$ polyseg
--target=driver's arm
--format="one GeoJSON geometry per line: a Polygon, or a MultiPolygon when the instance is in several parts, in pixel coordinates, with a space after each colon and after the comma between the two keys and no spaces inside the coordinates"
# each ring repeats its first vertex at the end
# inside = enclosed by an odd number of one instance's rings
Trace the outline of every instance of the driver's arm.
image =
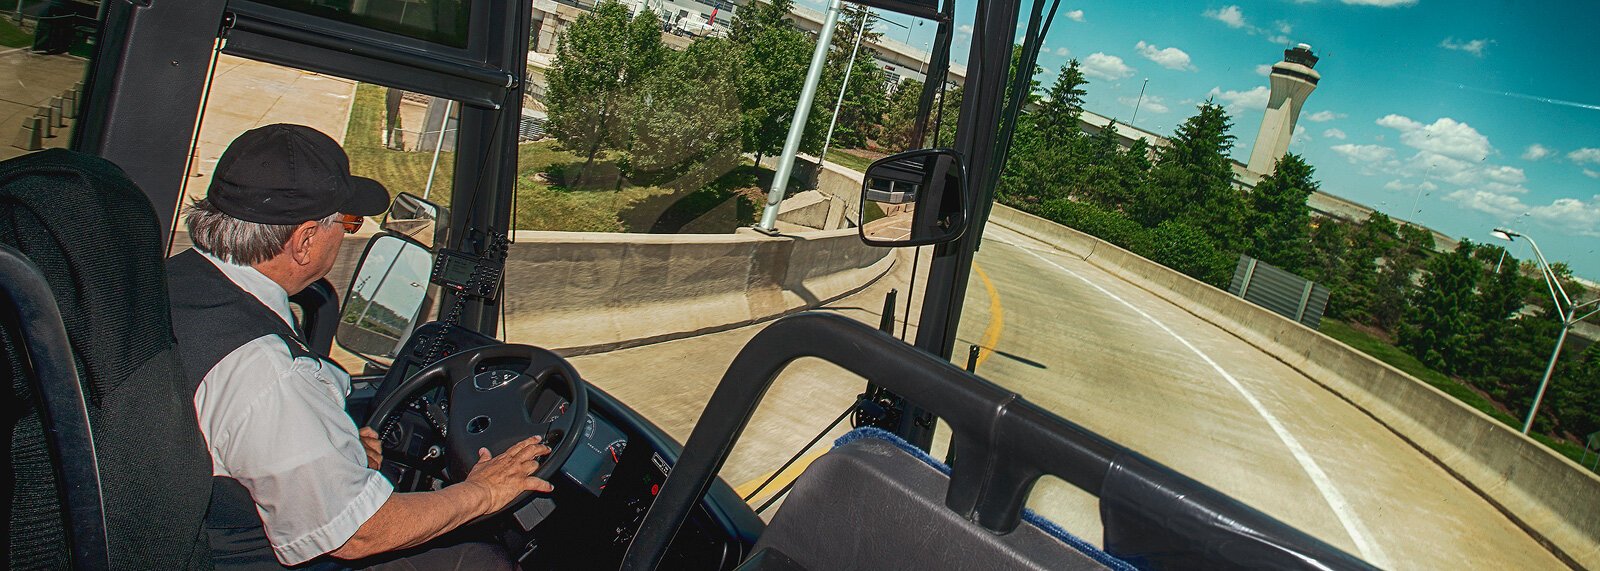
{"type": "Polygon", "coordinates": [[[487,450],[479,449],[479,460],[465,481],[437,491],[392,494],[373,516],[367,519],[347,542],[330,555],[342,559],[357,559],[381,553],[417,546],[454,529],[480,516],[499,511],[524,491],[552,491],[552,485],[531,475],[539,465],[534,459],[550,452],[536,436],[514,445],[501,455],[492,458],[487,450]]]}

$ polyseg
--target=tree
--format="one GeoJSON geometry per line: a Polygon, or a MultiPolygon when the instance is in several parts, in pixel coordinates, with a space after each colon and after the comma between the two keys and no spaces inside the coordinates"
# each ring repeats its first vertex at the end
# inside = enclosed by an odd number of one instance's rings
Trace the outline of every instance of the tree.
{"type": "Polygon", "coordinates": [[[774,0],[770,3],[751,2],[737,12],[731,23],[729,41],[736,47],[739,56],[738,79],[735,86],[740,103],[740,130],[742,151],[756,155],[758,163],[761,156],[781,152],[806,75],[809,59],[814,43],[785,19],[792,6],[792,0],[774,0]]]}
{"type": "Polygon", "coordinates": [[[1239,252],[1248,246],[1244,230],[1246,208],[1243,196],[1233,185],[1232,163],[1228,157],[1234,138],[1228,133],[1231,123],[1221,105],[1208,101],[1198,106],[1198,112],[1179,127],[1169,146],[1163,148],[1148,181],[1140,191],[1132,209],[1135,218],[1150,228],[1172,218],[1204,230],[1224,251],[1239,252]]]}
{"type": "Polygon", "coordinates": [[[1554,383],[1550,391],[1550,407],[1546,409],[1554,412],[1562,430],[1580,438],[1600,430],[1600,343],[1594,343],[1583,353],[1582,360],[1567,367],[1562,372],[1560,383],[1554,383]]]}
{"type": "Polygon", "coordinates": [[[1367,312],[1373,324],[1386,330],[1391,330],[1397,325],[1406,309],[1408,292],[1414,287],[1416,275],[1435,248],[1435,242],[1431,231],[1419,226],[1407,224],[1396,226],[1395,239],[1387,243],[1390,247],[1382,253],[1383,264],[1377,273],[1374,287],[1368,296],[1367,312]]]}
{"type": "Polygon", "coordinates": [[[1249,252],[1255,258],[1291,272],[1304,274],[1310,255],[1310,209],[1307,202],[1311,194],[1318,190],[1318,184],[1311,178],[1315,170],[1296,154],[1286,154],[1277,164],[1275,171],[1261,180],[1250,194],[1252,243],[1249,252]]]}
{"type": "Polygon", "coordinates": [[[1083,98],[1086,93],[1085,86],[1089,83],[1081,71],[1078,60],[1074,59],[1062,66],[1055,81],[1049,89],[1048,98],[1040,102],[1038,109],[1034,114],[1037,126],[1042,137],[1053,143],[1060,143],[1074,139],[1080,130],[1079,123],[1083,108],[1083,98]]]}
{"type": "Polygon", "coordinates": [[[637,179],[651,179],[655,184],[683,189],[698,188],[728,171],[739,161],[740,116],[734,78],[740,55],[730,41],[714,38],[703,38],[690,44],[684,52],[674,54],[633,94],[628,121],[630,146],[627,166],[631,176],[637,179]]]}
{"type": "Polygon", "coordinates": [[[923,86],[922,82],[910,79],[901,81],[889,97],[879,144],[890,150],[897,151],[909,150],[920,146],[919,142],[912,141],[918,113],[921,93],[923,86]]]}
{"type": "Polygon", "coordinates": [[[1467,360],[1469,349],[1470,315],[1473,308],[1477,279],[1481,272],[1480,264],[1472,258],[1473,244],[1468,240],[1462,240],[1454,251],[1430,259],[1422,286],[1416,290],[1398,332],[1400,344],[1430,368],[1452,374],[1467,360]]]}
{"type": "Polygon", "coordinates": [[[844,11],[833,34],[828,63],[817,101],[819,108],[814,108],[806,137],[815,139],[815,145],[820,148],[829,124],[833,119],[833,107],[843,84],[844,100],[839,104],[837,121],[832,134],[832,146],[852,148],[864,146],[882,120],[887,99],[888,73],[875,63],[875,51],[869,45],[883,35],[873,29],[878,17],[868,7],[859,5],[844,11]],[[855,64],[850,65],[853,51],[855,64]],[[857,35],[861,43],[857,49],[857,35]]]}
{"type": "Polygon", "coordinates": [[[659,20],[653,12],[644,10],[630,20],[628,8],[615,0],[605,0],[590,13],[580,16],[559,39],[555,61],[548,75],[550,130],[563,144],[585,156],[585,169],[592,164],[601,150],[626,148],[626,130],[620,127],[631,91],[647,79],[666,56],[660,40],[659,20]]]}

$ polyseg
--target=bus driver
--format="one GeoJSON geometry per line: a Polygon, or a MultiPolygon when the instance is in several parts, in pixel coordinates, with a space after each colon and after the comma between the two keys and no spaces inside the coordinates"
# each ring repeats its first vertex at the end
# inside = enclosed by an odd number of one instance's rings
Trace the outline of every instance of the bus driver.
{"type": "Polygon", "coordinates": [[[206,531],[218,569],[270,569],[308,564],[313,568],[498,569],[512,566],[501,549],[477,542],[437,548],[428,542],[478,517],[498,511],[524,491],[550,491],[552,485],[531,475],[548,449],[534,436],[495,456],[481,449],[477,465],[463,482],[430,492],[395,493],[392,484],[376,470],[382,460],[377,435],[369,428],[358,429],[344,409],[352,379],[339,366],[307,349],[296,330],[287,298],[330,272],[345,234],[357,231],[364,217],[386,210],[389,195],[377,181],[350,175],[347,155],[333,139],[309,127],[279,124],[253,129],[234,139],[218,163],[206,197],[187,208],[186,222],[194,247],[167,260],[175,330],[180,353],[196,390],[193,403],[213,461],[213,482],[206,531]]]}

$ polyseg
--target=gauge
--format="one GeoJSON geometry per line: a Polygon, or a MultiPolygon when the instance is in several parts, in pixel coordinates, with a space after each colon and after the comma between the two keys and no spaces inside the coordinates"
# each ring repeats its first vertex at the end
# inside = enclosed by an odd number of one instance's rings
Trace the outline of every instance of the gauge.
{"type": "Polygon", "coordinates": [[[609,455],[613,463],[620,463],[620,459],[627,446],[627,440],[623,438],[612,442],[604,449],[609,455]]]}

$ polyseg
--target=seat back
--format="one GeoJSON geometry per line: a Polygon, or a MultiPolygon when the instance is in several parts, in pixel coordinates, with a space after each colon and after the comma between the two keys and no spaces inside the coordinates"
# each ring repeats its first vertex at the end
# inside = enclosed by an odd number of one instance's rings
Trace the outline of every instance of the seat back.
{"type": "MultiPolygon", "coordinates": [[[[32,409],[39,420],[46,447],[28,446],[8,458],[5,482],[7,533],[4,544],[12,567],[72,565],[75,569],[110,569],[99,468],[87,409],[63,322],[48,283],[37,267],[17,250],[0,243],[0,344],[9,361],[2,370],[11,386],[14,406],[21,410],[32,409]],[[14,486],[12,482],[41,479],[41,475],[54,481],[54,486],[14,486]],[[58,499],[59,515],[49,511],[58,499]],[[65,541],[65,550],[56,547],[65,541]]],[[[7,428],[22,418],[7,418],[7,428]]]]}
{"type": "Polygon", "coordinates": [[[1026,570],[1133,569],[1128,565],[1053,527],[1048,530],[1029,520],[1009,534],[996,534],[946,508],[943,501],[950,481],[942,465],[890,434],[876,429],[860,429],[840,439],[843,443],[815,461],[800,476],[754,548],[780,552],[804,569],[1011,569],[1026,570]]]}
{"type": "MultiPolygon", "coordinates": [[[[62,150],[48,150],[0,162],[0,243],[13,247],[36,265],[55,300],[71,351],[62,363],[75,370],[86,402],[104,498],[106,539],[113,568],[172,569],[206,565],[210,557],[200,528],[209,498],[211,462],[193,410],[194,391],[177,356],[171,324],[160,235],[154,211],[142,191],[116,166],[98,157],[62,150]]],[[[58,484],[52,470],[37,470],[46,433],[39,409],[23,406],[16,418],[9,453],[18,467],[10,487],[14,497],[39,500],[10,507],[7,554],[14,567],[25,557],[60,568],[67,551],[60,505],[53,500],[58,484]],[[37,522],[54,534],[18,526],[21,522],[37,522]]]]}

